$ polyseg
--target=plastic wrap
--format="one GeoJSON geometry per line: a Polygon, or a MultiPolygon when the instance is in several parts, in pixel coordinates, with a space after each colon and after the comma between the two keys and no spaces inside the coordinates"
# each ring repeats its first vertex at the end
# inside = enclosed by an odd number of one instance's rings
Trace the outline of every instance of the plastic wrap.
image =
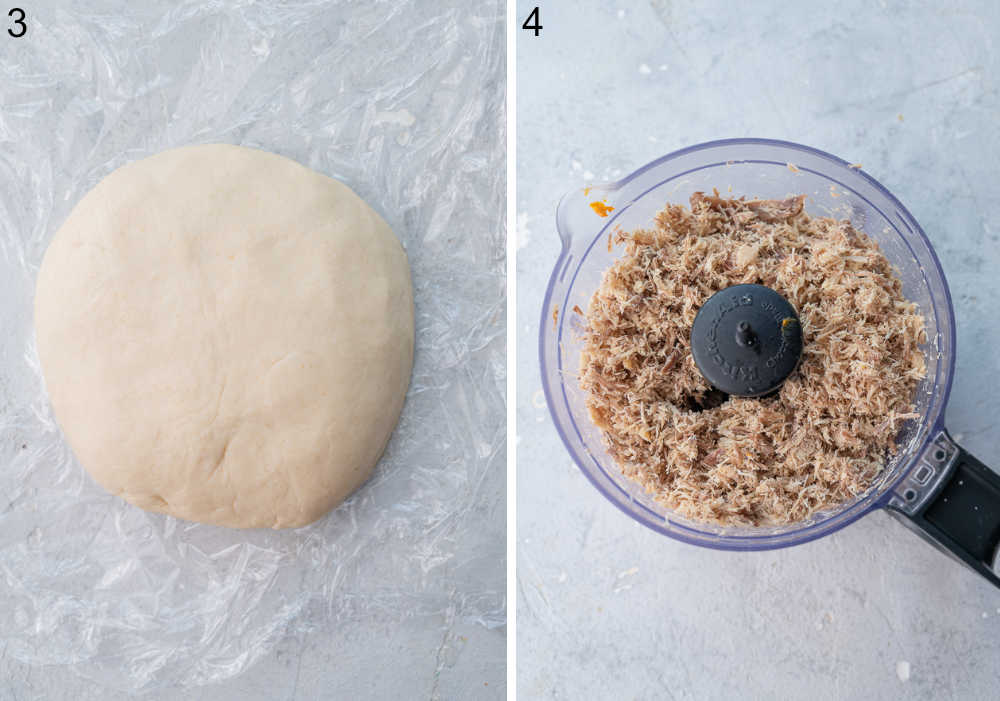
{"type": "Polygon", "coordinates": [[[31,664],[72,664],[82,675],[122,689],[201,684],[238,674],[288,634],[346,630],[360,617],[396,622],[433,613],[494,628],[505,624],[505,432],[503,2],[493,1],[312,2],[67,3],[65,8],[27,8],[28,36],[0,43],[0,457],[0,641],[6,655],[31,664]],[[222,141],[272,150],[345,182],[383,214],[407,248],[413,272],[417,323],[415,369],[401,421],[372,480],[345,504],[310,527],[289,531],[230,531],[146,513],[106,493],[92,482],[67,448],[48,406],[34,348],[31,310],[35,279],[46,245],[77,200],[115,167],[173,146],[222,141]]]}

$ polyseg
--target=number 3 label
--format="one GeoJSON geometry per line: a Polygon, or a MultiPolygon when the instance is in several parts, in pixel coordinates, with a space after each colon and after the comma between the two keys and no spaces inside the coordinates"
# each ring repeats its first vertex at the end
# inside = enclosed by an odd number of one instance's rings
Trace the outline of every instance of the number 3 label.
{"type": "Polygon", "coordinates": [[[8,13],[8,17],[12,18],[13,22],[13,26],[7,29],[7,33],[12,37],[17,38],[24,36],[27,30],[27,27],[25,21],[26,16],[23,9],[14,7],[8,13]]]}

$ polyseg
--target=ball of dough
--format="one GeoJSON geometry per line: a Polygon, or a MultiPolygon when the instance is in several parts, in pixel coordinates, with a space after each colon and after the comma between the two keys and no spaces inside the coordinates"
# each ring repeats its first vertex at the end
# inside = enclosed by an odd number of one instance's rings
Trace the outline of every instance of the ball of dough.
{"type": "Polygon", "coordinates": [[[77,458],[100,485],[139,507],[191,520],[233,527],[298,527],[313,521],[344,500],[370,476],[399,417],[411,373],[414,338],[412,287],[405,250],[382,218],[346,186],[279,155],[231,145],[201,145],[170,150],[115,170],[79,202],[48,248],[39,273],[35,304],[37,347],[55,416],[77,458]]]}

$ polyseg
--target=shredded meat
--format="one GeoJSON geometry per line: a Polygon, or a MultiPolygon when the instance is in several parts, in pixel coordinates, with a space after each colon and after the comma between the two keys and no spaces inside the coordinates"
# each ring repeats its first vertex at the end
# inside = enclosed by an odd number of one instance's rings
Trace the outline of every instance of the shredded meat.
{"type": "Polygon", "coordinates": [[[688,207],[670,204],[655,217],[655,228],[616,233],[616,243],[625,244],[625,255],[606,271],[586,315],[580,379],[592,420],[602,430],[606,446],[626,476],[638,482],[668,509],[689,518],[725,525],[776,525],[798,521],[866,492],[897,449],[896,437],[905,420],[913,418],[915,385],[925,376],[924,321],[916,306],[903,297],[901,284],[875,242],[846,221],[811,217],[803,210],[804,195],[777,201],[720,198],[695,192],[688,207]],[[739,283],[758,283],[775,289],[794,305],[802,323],[804,347],[801,363],[776,394],[756,399],[727,397],[711,387],[701,375],[690,352],[689,331],[699,308],[714,292],[739,283]]]}

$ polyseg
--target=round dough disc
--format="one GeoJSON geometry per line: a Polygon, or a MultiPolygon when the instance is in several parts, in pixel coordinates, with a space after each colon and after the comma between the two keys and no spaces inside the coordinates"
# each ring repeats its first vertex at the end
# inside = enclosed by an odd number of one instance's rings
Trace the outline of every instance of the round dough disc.
{"type": "Polygon", "coordinates": [[[137,506],[191,520],[235,527],[297,527],[313,521],[341,502],[370,476],[399,417],[410,378],[414,338],[412,288],[406,254],[385,221],[346,186],[279,155],[231,145],[201,145],[170,150],[115,170],[79,202],[48,248],[38,276],[35,311],[38,352],[55,415],[76,456],[99,484],[137,506]]]}

